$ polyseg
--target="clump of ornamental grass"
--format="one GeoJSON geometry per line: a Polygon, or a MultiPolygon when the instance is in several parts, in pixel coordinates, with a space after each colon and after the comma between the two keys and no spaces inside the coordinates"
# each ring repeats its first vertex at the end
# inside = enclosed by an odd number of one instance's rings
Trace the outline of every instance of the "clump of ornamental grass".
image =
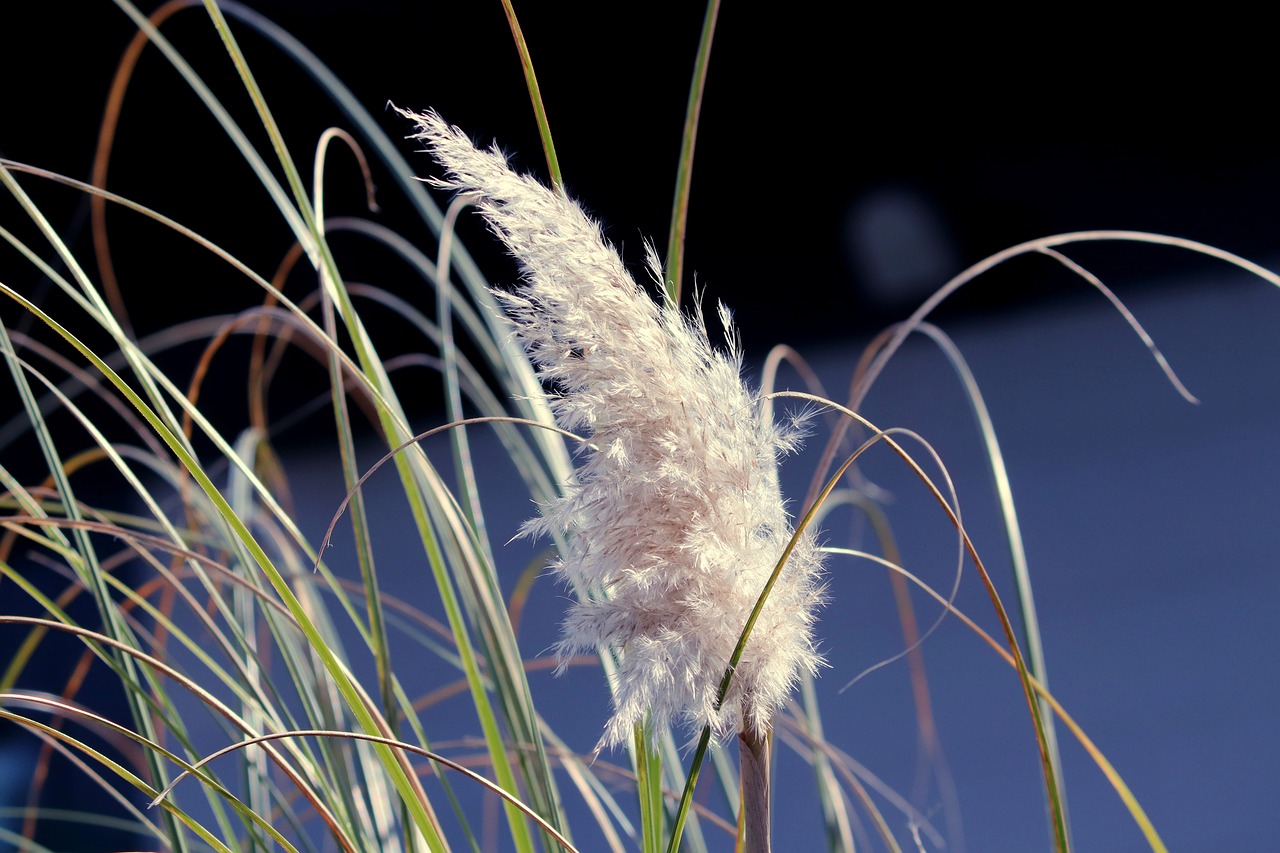
{"type": "MultiPolygon", "coordinates": [[[[99,142],[94,186],[0,158],[4,255],[0,294],[21,319],[0,322],[0,356],[19,401],[0,433],[0,629],[16,651],[0,670],[0,721],[39,748],[25,805],[0,804],[0,844],[35,850],[40,829],[56,819],[97,825],[100,815],[48,807],[44,769],[61,753],[90,781],[113,792],[141,849],[410,851],[463,849],[696,851],[768,848],[770,745],[775,737],[814,769],[815,786],[790,798],[822,807],[814,829],[834,851],[867,849],[956,849],[963,843],[926,691],[916,695],[922,753],[952,827],[945,839],[930,822],[931,796],[898,797],[825,734],[812,675],[821,662],[814,637],[825,553],[869,561],[892,571],[915,688],[926,684],[908,579],[997,651],[1022,681],[1040,752],[1056,849],[1071,848],[1046,716],[1054,713],[1101,768],[1154,851],[1166,849],[1131,792],[1046,687],[1027,572],[995,434],[962,357],[925,317],[959,286],[1017,254],[1042,253],[1106,290],[1059,250],[1085,240],[1134,240],[1180,246],[1227,260],[1277,283],[1275,275],[1197,243],[1128,232],[1059,235],[1015,246],[964,271],[870,348],[845,406],[811,400],[840,414],[797,524],[789,515],[778,484],[778,459],[798,445],[797,429],[773,424],[768,395],[744,385],[735,333],[721,308],[728,346],[717,350],[701,314],[678,312],[679,277],[647,261],[669,298],[652,301],[588,217],[564,195],[514,171],[433,113],[411,116],[447,175],[435,184],[474,201],[523,269],[515,290],[492,290],[450,232],[453,211],[442,213],[380,124],[305,48],[244,5],[204,5],[216,34],[245,88],[216,93],[163,34],[184,3],[165,3],[150,17],[120,0],[139,30],[119,69],[99,142]],[[134,61],[157,46],[215,119],[288,230],[272,245],[272,229],[229,229],[227,248],[105,188],[106,167],[134,61]],[[931,335],[954,362],[981,422],[1014,557],[1025,639],[1020,642],[954,506],[895,439],[914,440],[905,430],[877,430],[854,413],[890,358],[913,330],[931,335]],[[499,490],[528,493],[543,509],[524,531],[556,540],[555,570],[575,593],[556,653],[561,669],[594,650],[612,690],[613,713],[581,752],[548,722],[568,691],[548,686],[536,704],[526,671],[554,666],[518,640],[520,613],[541,563],[515,581],[487,533],[475,468],[461,426],[481,421],[498,432],[511,470],[499,490]],[[826,502],[860,454],[875,444],[896,452],[945,511],[987,588],[1005,637],[999,642],[900,564],[882,509],[852,487],[826,502]],[[129,330],[124,304],[141,290],[136,268],[111,277],[111,245],[131,239],[104,228],[104,209],[136,216],[198,248],[262,300],[144,338],[129,330]],[[285,139],[235,39],[245,25],[312,74],[352,129],[285,139]],[[336,141],[411,200],[439,253],[433,259],[372,214],[324,204],[326,163],[336,141]],[[311,430],[306,463],[279,453],[295,414],[269,416],[272,385],[318,376],[333,435],[311,430]],[[341,473],[348,496],[318,547],[303,532],[306,512],[293,506],[287,469],[300,464],[341,473]],[[40,185],[53,180],[90,197],[98,265],[86,264],[41,208],[40,185]],[[411,271],[408,295],[347,279],[329,237],[340,232],[364,254],[400,256],[411,271]],[[875,523],[881,553],[818,547],[808,524],[844,501],[875,523]],[[422,366],[440,372],[447,422],[422,427],[402,400],[422,398],[422,366]],[[124,690],[120,719],[110,718],[81,680],[87,670],[106,671],[124,690]],[[245,386],[252,410],[242,422],[200,392],[215,381],[245,386]],[[407,356],[379,355],[384,307],[418,337],[407,356]],[[399,480],[376,492],[357,462],[374,439],[399,480]],[[723,795],[691,804],[703,755],[710,754],[723,795]],[[454,440],[452,482],[420,442],[444,431],[454,440]],[[391,562],[413,574],[409,601],[390,595],[379,578],[391,562]],[[249,93],[260,126],[243,128],[218,100],[249,93]],[[703,732],[691,762],[682,761],[670,728],[703,732]],[[263,249],[280,253],[275,276],[239,259],[263,249]],[[412,518],[391,536],[373,532],[396,504],[412,518]],[[253,338],[248,363],[232,361],[226,344],[237,335],[253,338]],[[316,168],[309,187],[293,156],[314,143],[316,168]],[[740,767],[706,744],[739,735],[740,767]],[[198,346],[200,364],[187,374],[169,350],[198,346]],[[83,644],[78,665],[50,643],[55,634],[83,644]],[[67,663],[63,682],[47,689],[31,674],[67,663]],[[423,286],[435,288],[436,315],[420,309],[423,286]],[[862,444],[843,441],[855,420],[869,429],[862,444]],[[611,763],[621,743],[630,762],[611,763]]],[[[696,65],[681,168],[687,170],[714,16],[708,15],[696,65]]],[[[670,246],[678,267],[682,214],[674,213],[670,246]]],[[[210,169],[227,160],[211,141],[210,169]]],[[[675,195],[688,200],[686,170],[675,195]]],[[[186,117],[179,97],[165,111],[186,117]]]]}

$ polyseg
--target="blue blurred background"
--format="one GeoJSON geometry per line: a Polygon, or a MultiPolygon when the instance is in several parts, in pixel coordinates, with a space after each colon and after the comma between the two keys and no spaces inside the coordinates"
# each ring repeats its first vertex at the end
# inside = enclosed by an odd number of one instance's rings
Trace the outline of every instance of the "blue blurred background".
{"type": "MultiPolygon", "coordinates": [[[[1220,16],[1131,21],[1081,13],[988,19],[968,9],[927,16],[915,8],[818,14],[799,6],[761,11],[731,4],[722,12],[702,114],[686,260],[710,305],[721,299],[734,310],[755,374],[770,345],[787,342],[811,360],[832,395],[841,397],[866,342],[961,269],[1006,246],[1052,233],[1092,228],[1152,230],[1212,243],[1274,268],[1280,256],[1280,139],[1257,115],[1270,98],[1261,27],[1220,16]]],[[[1280,410],[1280,295],[1269,285],[1181,250],[1112,243],[1066,250],[1120,293],[1202,404],[1184,403],[1105,300],[1048,258],[1018,259],[966,288],[934,318],[956,339],[985,395],[1006,457],[1032,570],[1053,691],[1118,769],[1173,850],[1269,850],[1280,830],[1275,794],[1280,525],[1275,428],[1280,410]]],[[[698,4],[652,3],[631,10],[584,4],[519,5],[569,186],[637,267],[642,238],[664,239],[690,63],[703,13],[698,4]]],[[[524,170],[545,171],[501,5],[264,0],[252,3],[316,51],[396,137],[406,130],[382,104],[436,108],[483,143],[495,138],[524,170]]],[[[1016,851],[1049,849],[1034,743],[1014,674],[955,620],[945,620],[923,647],[939,732],[964,829],[949,849],[1016,851]]],[[[269,270],[287,243],[250,176],[171,70],[153,53],[143,58],[126,110],[109,187],[159,207],[269,270]]],[[[111,4],[22,4],[7,8],[0,155],[85,178],[111,70],[132,30],[111,4]]],[[[916,778],[916,725],[906,662],[891,663],[840,693],[843,684],[903,647],[885,572],[843,557],[831,560],[832,598],[819,629],[830,666],[818,684],[829,737],[908,800],[916,778]]],[[[990,476],[970,408],[938,348],[919,339],[898,354],[862,409],[877,424],[915,429],[939,451],[958,489],[965,522],[1007,602],[1013,597],[990,476]]],[[[133,247],[124,221],[113,232],[140,331],[250,304],[253,289],[164,244],[133,247]],[[190,271],[180,283],[154,273],[158,263],[190,271]]],[[[955,541],[942,515],[891,454],[874,452],[864,472],[884,492],[905,566],[944,591],[955,573],[955,541]]],[[[1115,794],[1081,749],[1063,735],[1068,800],[1078,850],[1146,849],[1115,794]]],[[[243,43],[300,161],[320,130],[343,119],[254,35],[243,43]]],[[[559,680],[535,675],[535,695],[574,748],[589,750],[609,710],[598,671],[581,669],[559,680]]],[[[802,761],[784,747],[778,764],[776,836],[817,850],[817,810],[802,761]]],[[[307,531],[318,537],[343,496],[332,464],[308,470],[310,425],[286,437],[298,449],[296,494],[307,531]]],[[[226,92],[236,83],[202,12],[183,12],[165,30],[226,92]]],[[[400,522],[390,508],[382,520],[387,586],[426,607],[417,555],[397,557],[400,522]]],[[[553,644],[565,594],[547,579],[536,586],[520,635],[535,653],[553,644]]],[[[22,802],[29,738],[0,730],[0,790],[22,802]]],[[[47,199],[53,221],[88,252],[85,206],[69,193],[47,199]]],[[[965,565],[956,604],[994,633],[998,628],[972,566],[965,565]]],[[[474,225],[463,234],[496,283],[515,273],[474,225]]],[[[799,501],[826,428],[819,424],[810,451],[786,464],[787,491],[799,501]]],[[[521,500],[488,508],[495,541],[511,536],[532,507],[521,500]]],[[[390,286],[403,271],[352,254],[343,267],[360,279],[390,286]]],[[[46,838],[53,850],[123,850],[125,841],[81,834],[46,838]]],[[[828,544],[867,547],[869,535],[845,514],[830,521],[828,544]]],[[[234,424],[244,392],[233,384],[206,392],[209,407],[234,424]]],[[[913,804],[945,830],[948,794],[933,784],[913,804]]],[[[42,286],[28,267],[5,254],[0,279],[26,292],[42,286]]],[[[333,181],[330,210],[359,210],[355,178],[333,181]]],[[[534,552],[517,543],[501,550],[510,585],[534,552]]],[[[438,390],[425,383],[418,415],[424,428],[438,422],[438,390]]],[[[421,346],[390,324],[379,333],[389,352],[421,346]]],[[[413,230],[396,198],[382,198],[384,223],[413,230]]],[[[282,412],[314,393],[304,380],[273,403],[282,412]]],[[[906,844],[909,818],[889,812],[906,844]]],[[[802,387],[785,369],[779,384],[802,387]]],[[[937,611],[919,603],[924,625],[937,611]]]]}

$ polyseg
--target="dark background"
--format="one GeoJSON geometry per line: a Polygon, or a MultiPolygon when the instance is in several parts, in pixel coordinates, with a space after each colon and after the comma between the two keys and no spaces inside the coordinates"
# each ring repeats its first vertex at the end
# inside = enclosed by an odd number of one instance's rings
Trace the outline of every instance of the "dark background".
{"type": "MultiPolygon", "coordinates": [[[[725,299],[738,315],[749,347],[762,350],[776,341],[839,336],[892,323],[955,271],[1011,244],[1057,232],[1109,228],[1158,231],[1201,240],[1253,258],[1273,252],[1280,170],[1273,124],[1265,120],[1267,65],[1260,26],[1228,17],[1127,16],[1102,12],[1013,17],[966,11],[923,14],[911,7],[816,12],[801,6],[758,12],[730,3],[720,16],[703,111],[686,260],[711,299],[725,299]],[[858,222],[875,247],[847,238],[858,222]]],[[[689,76],[702,18],[701,4],[666,2],[604,7],[584,2],[520,8],[568,186],[637,264],[642,238],[664,243],[689,76]]],[[[382,104],[435,109],[485,143],[495,139],[522,168],[546,174],[516,55],[499,3],[259,1],[253,4],[318,54],[393,134],[404,124],[382,104]]],[[[85,177],[110,72],[131,29],[111,3],[53,4],[9,4],[4,25],[15,37],[2,58],[8,119],[0,143],[3,155],[85,177]]],[[[198,198],[200,222],[232,219],[237,225],[263,198],[243,172],[226,166],[234,154],[157,52],[147,52],[126,107],[111,186],[171,211],[198,198]]],[[[276,116],[298,147],[339,118],[275,52],[247,33],[241,38],[276,116]]],[[[980,285],[953,299],[947,311],[995,310],[1081,290],[1072,279],[1042,262],[980,285]]],[[[165,31],[216,86],[231,75],[202,13],[185,12],[165,31]]],[[[1179,253],[1126,250],[1106,260],[1107,279],[1123,288],[1191,262],[1179,253]]],[[[166,304],[137,301],[140,326],[164,324],[166,304]]],[[[232,96],[226,104],[252,130],[244,102],[232,96]]],[[[300,147],[292,152],[305,169],[312,152],[300,147]]],[[[213,298],[191,286],[183,298],[213,298]]]]}
{"type": "MultiPolygon", "coordinates": [[[[1067,9],[1002,16],[965,9],[936,14],[914,6],[818,12],[800,4],[758,11],[726,3],[716,36],[698,146],[686,264],[707,295],[732,307],[753,365],[773,343],[788,342],[814,358],[833,389],[844,383],[868,335],[907,315],[926,295],[969,264],[1022,240],[1078,229],[1115,228],[1164,232],[1213,244],[1264,263],[1276,257],[1280,173],[1266,27],[1222,9],[1191,17],[1067,9]]],[[[1205,405],[1181,404],[1102,300],[1047,259],[1021,259],[967,287],[937,315],[961,340],[992,406],[1022,510],[1056,687],[1125,776],[1175,850],[1265,849],[1274,839],[1276,589],[1275,425],[1278,294],[1176,249],[1109,244],[1070,251],[1130,301],[1205,405]]],[[[642,239],[664,242],[680,129],[702,12],[698,3],[599,4],[519,4],[568,186],[638,268],[642,239]]],[[[516,55],[498,2],[251,2],[315,52],[395,137],[408,129],[384,104],[436,109],[483,144],[496,139],[522,169],[546,174],[516,55]]],[[[289,245],[289,234],[236,153],[166,62],[149,49],[135,73],[107,186],[171,214],[268,273],[289,245]]],[[[133,28],[112,3],[10,4],[2,12],[0,155],[86,178],[111,72],[133,28]]],[[[972,850],[1048,849],[1025,713],[1007,675],[954,623],[926,647],[972,850]]],[[[827,730],[850,732],[845,747],[901,790],[910,790],[913,731],[901,663],[837,696],[836,687],[900,646],[888,596],[841,570],[825,621],[827,730]]],[[[158,230],[112,212],[109,220],[132,321],[140,333],[260,301],[256,287],[158,230]]],[[[1001,548],[969,413],[941,359],[925,346],[910,348],[868,405],[871,417],[924,430],[970,488],[970,520],[991,556],[1001,548]]],[[[242,44],[307,178],[318,133],[344,118],[258,37],[239,27],[242,44]]],[[[1078,750],[1069,753],[1069,787],[1081,850],[1143,849],[1114,795],[1078,750]]],[[[164,31],[218,91],[264,153],[268,148],[216,37],[200,9],[180,13],[164,31]]],[[[891,483],[901,527],[908,560],[945,589],[952,543],[901,481],[891,483]]],[[[396,267],[335,240],[344,271],[430,307],[435,297],[396,267]]],[[[90,258],[86,206],[79,194],[23,179],[82,258],[90,258]]],[[[357,171],[338,152],[329,165],[330,212],[361,213],[357,171]]],[[[495,282],[510,282],[514,270],[472,222],[463,237],[495,282]]],[[[204,400],[215,418],[241,423],[244,387],[208,387],[204,400]]],[[[430,248],[432,239],[390,192],[377,218],[430,248]]],[[[31,268],[4,249],[0,279],[26,293],[48,290],[31,268]]],[[[342,494],[328,482],[304,491],[322,528],[342,494]]],[[[390,320],[372,330],[387,355],[421,346],[390,320]]],[[[303,380],[272,391],[280,412],[315,393],[303,380]]],[[[813,827],[812,804],[782,806],[781,828],[813,827]]],[[[551,644],[562,601],[547,591],[544,643],[551,644]]],[[[981,613],[982,594],[967,576],[963,606],[981,613]]],[[[438,393],[424,387],[418,415],[430,422],[438,393]]],[[[5,447],[5,463],[20,471],[36,459],[5,447]]],[[[21,229],[21,217],[6,199],[3,224],[21,229]]],[[[835,527],[830,542],[847,545],[855,535],[835,527]]],[[[510,532],[529,507],[508,507],[510,532]]],[[[192,352],[172,356],[179,376],[192,352]]],[[[9,304],[0,315],[29,326],[9,304]]]]}

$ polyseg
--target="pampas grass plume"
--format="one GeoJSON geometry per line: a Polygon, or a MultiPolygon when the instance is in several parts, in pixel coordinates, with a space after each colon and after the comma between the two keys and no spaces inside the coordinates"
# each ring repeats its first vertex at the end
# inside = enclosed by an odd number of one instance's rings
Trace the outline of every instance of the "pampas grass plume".
{"type": "MultiPolygon", "coordinates": [[[[567,614],[557,651],[562,661],[578,652],[609,649],[619,657],[613,712],[599,745],[615,745],[629,738],[635,724],[650,719],[654,734],[673,722],[711,730],[718,740],[738,731],[764,733],[803,669],[811,672],[821,663],[812,634],[822,594],[820,556],[811,534],[802,535],[760,615],[723,702],[716,702],[720,681],[758,597],[794,531],[777,483],[777,462],[799,439],[766,420],[760,398],[741,381],[741,354],[725,308],[718,311],[730,342],[727,352],[712,347],[700,311],[687,318],[676,307],[658,304],[637,285],[598,227],[572,200],[511,169],[498,149],[481,150],[436,113],[401,112],[419,125],[417,136],[447,173],[435,186],[477,194],[479,210],[522,267],[523,281],[513,292],[497,292],[517,335],[551,392],[554,413],[561,427],[591,436],[572,483],[525,528],[530,533],[562,532],[569,543],[553,570],[583,595],[567,614]]],[[[648,267],[659,280],[662,266],[649,246],[648,267]]]]}

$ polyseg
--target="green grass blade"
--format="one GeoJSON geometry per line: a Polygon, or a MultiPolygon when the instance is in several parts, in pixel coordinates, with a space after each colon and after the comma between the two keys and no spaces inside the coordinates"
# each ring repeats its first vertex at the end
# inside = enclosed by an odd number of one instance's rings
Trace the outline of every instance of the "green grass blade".
{"type": "Polygon", "coordinates": [[[637,774],[637,788],[641,818],[641,848],[644,853],[658,853],[662,850],[664,805],[662,793],[662,766],[660,754],[649,745],[651,741],[644,725],[636,723],[632,743],[633,761],[637,774]]]}
{"type": "Polygon", "coordinates": [[[502,0],[503,7],[520,60],[539,132],[546,158],[553,187],[560,192],[564,191],[563,180],[540,89],[527,43],[521,29],[511,0],[502,0]]]}
{"type": "Polygon", "coordinates": [[[680,303],[684,265],[684,247],[687,228],[693,164],[701,106],[704,93],[712,43],[721,0],[708,0],[689,92],[673,196],[672,211],[668,237],[664,276],[664,296],[673,306],[680,303]]]}

